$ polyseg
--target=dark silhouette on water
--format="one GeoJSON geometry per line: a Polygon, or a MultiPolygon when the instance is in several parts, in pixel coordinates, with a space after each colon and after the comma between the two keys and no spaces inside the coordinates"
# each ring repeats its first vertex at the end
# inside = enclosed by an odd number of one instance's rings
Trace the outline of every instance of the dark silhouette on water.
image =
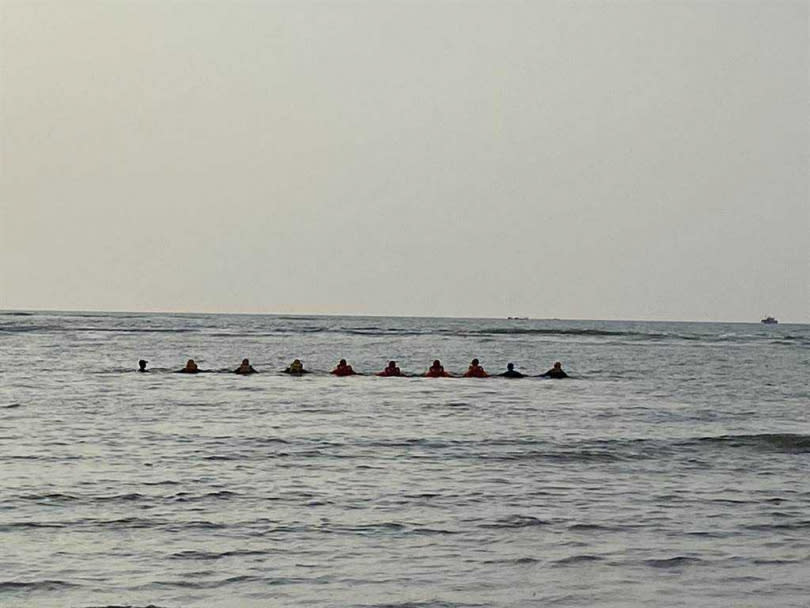
{"type": "Polygon", "coordinates": [[[245,358],[237,369],[234,370],[234,373],[242,375],[247,375],[255,373],[259,373],[250,364],[249,359],[245,358]]]}
{"type": "Polygon", "coordinates": [[[142,359],[138,361],[139,368],[138,371],[141,372],[149,372],[146,368],[148,361],[142,359]]]}
{"type": "Polygon", "coordinates": [[[507,371],[504,372],[498,375],[507,378],[522,378],[526,376],[519,372],[514,370],[514,364],[510,362],[507,365],[507,371]]]}
{"type": "Polygon", "coordinates": [[[564,371],[561,366],[561,362],[554,362],[554,366],[546,372],[539,375],[542,377],[547,377],[555,379],[559,379],[568,378],[568,374],[564,371]]]}
{"type": "Polygon", "coordinates": [[[195,374],[199,373],[199,369],[196,363],[193,359],[189,359],[186,364],[184,368],[178,371],[178,373],[195,374]]]}

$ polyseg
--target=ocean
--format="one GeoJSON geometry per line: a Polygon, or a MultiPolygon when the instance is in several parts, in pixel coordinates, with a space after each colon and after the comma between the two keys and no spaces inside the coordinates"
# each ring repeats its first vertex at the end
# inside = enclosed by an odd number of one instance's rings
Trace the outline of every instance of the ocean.
{"type": "Polygon", "coordinates": [[[0,313],[0,605],[17,607],[188,606],[522,607],[527,606],[810,606],[810,325],[184,314],[62,313],[0,313]],[[501,373],[509,361],[524,373],[538,375],[559,360],[571,378],[383,378],[371,376],[393,358],[406,373],[421,374],[438,357],[450,372],[460,374],[475,356],[490,373],[501,373]],[[327,373],[341,357],[365,375],[337,379],[327,373]],[[314,373],[294,378],[279,372],[297,357],[314,373]],[[229,373],[246,356],[260,373],[245,377],[229,373]],[[208,374],[174,374],[191,357],[208,374]],[[149,373],[136,372],[140,358],[149,360],[149,373]]]}

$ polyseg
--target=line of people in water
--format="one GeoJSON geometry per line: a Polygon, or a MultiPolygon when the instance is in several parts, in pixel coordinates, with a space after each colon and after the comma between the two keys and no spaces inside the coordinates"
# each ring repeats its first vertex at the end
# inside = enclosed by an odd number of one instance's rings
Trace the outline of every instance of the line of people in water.
{"type": "MultiPolygon", "coordinates": [[[[457,377],[446,371],[439,360],[434,360],[432,364],[424,374],[404,374],[394,361],[389,361],[385,369],[373,375],[383,377],[394,377],[417,376],[433,378],[444,377],[457,377]]],[[[490,376],[480,364],[479,360],[476,358],[471,361],[467,371],[459,377],[474,378],[485,378],[490,376]]],[[[337,376],[346,376],[359,375],[345,359],[341,359],[337,365],[329,374],[337,376]]],[[[298,358],[281,372],[291,375],[298,376],[310,373],[298,358]]],[[[562,369],[561,362],[555,362],[552,368],[538,376],[557,379],[567,378],[568,374],[562,369]]],[[[246,357],[233,373],[243,375],[258,373],[246,357]]],[[[521,378],[528,376],[515,370],[514,363],[509,362],[506,371],[494,376],[508,378],[521,378]]],[[[189,359],[184,367],[176,373],[195,374],[208,370],[201,370],[193,359],[189,359]]],[[[139,372],[147,372],[148,361],[141,359],[139,363],[139,372]]]]}

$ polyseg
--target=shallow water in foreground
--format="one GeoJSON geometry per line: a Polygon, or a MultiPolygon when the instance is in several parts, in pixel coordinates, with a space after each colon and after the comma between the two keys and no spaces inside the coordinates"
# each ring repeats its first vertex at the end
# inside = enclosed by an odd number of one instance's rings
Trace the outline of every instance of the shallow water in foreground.
{"type": "Polygon", "coordinates": [[[7,606],[461,606],[808,606],[810,602],[810,326],[796,325],[649,323],[202,315],[0,314],[0,605],[7,606]],[[321,373],[344,356],[360,371],[376,372],[392,357],[408,372],[421,373],[436,356],[457,373],[475,356],[496,373],[509,361],[535,375],[559,358],[572,376],[570,380],[518,379],[334,378],[322,373],[296,379],[275,373],[296,356],[321,373]],[[172,374],[189,356],[208,369],[234,368],[244,356],[263,373],[244,378],[221,371],[190,376],[172,374]],[[150,359],[150,374],[133,372],[140,357],[150,359]]]}

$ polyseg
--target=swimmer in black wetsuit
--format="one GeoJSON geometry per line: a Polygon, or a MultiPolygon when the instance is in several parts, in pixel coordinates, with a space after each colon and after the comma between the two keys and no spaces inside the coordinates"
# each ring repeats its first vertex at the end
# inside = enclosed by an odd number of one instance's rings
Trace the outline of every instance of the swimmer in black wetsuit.
{"type": "Polygon", "coordinates": [[[241,375],[247,375],[255,373],[259,373],[249,364],[249,359],[245,358],[242,362],[240,366],[233,372],[241,375]]]}
{"type": "Polygon", "coordinates": [[[521,373],[514,370],[514,363],[508,363],[507,367],[507,371],[504,372],[498,375],[507,378],[522,378],[526,376],[521,373]]]}
{"type": "Polygon", "coordinates": [[[539,376],[543,377],[547,377],[555,379],[561,379],[570,377],[562,370],[561,363],[559,361],[554,364],[553,368],[544,373],[539,376]]]}
{"type": "Polygon", "coordinates": [[[141,359],[138,363],[139,367],[138,371],[141,372],[149,372],[146,368],[148,361],[141,359]]]}

